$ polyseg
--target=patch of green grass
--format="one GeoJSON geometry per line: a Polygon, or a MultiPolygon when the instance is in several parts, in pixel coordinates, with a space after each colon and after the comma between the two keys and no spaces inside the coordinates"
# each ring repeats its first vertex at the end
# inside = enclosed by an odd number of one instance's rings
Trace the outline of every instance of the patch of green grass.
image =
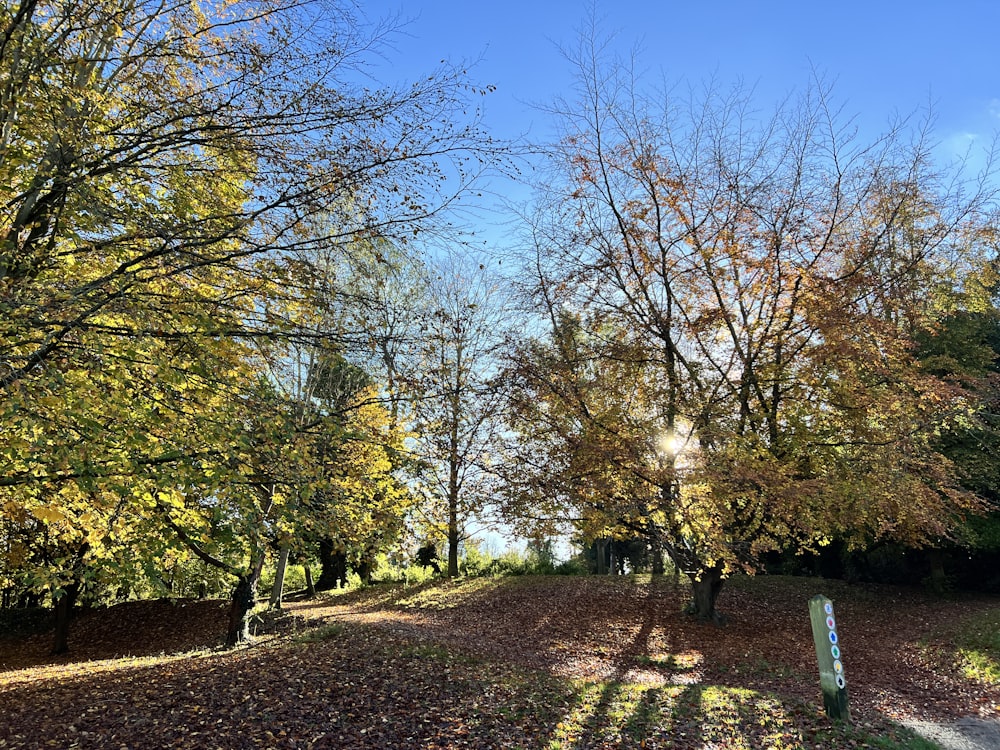
{"type": "Polygon", "coordinates": [[[547,750],[571,750],[589,746],[654,747],[699,742],[708,747],[724,747],[728,750],[801,750],[818,747],[869,747],[884,750],[937,750],[936,746],[902,727],[869,729],[838,722],[832,723],[813,705],[783,699],[778,696],[749,689],[712,685],[656,686],[610,681],[577,681],[572,684],[574,693],[566,712],[553,727],[546,746],[547,750]]]}
{"type": "Polygon", "coordinates": [[[995,609],[974,617],[965,622],[955,638],[956,653],[956,661],[967,678],[989,685],[1000,685],[1000,609],[995,609]]]}
{"type": "Polygon", "coordinates": [[[331,623],[310,629],[296,636],[294,640],[299,643],[320,643],[326,641],[333,640],[341,636],[345,630],[345,626],[340,623],[331,623]]]}
{"type": "Polygon", "coordinates": [[[992,609],[967,618],[954,632],[949,628],[947,633],[938,632],[927,635],[920,643],[925,655],[939,665],[955,665],[967,679],[987,685],[1000,685],[1000,609],[992,609]]]}
{"type": "Polygon", "coordinates": [[[1000,684],[1000,665],[995,657],[976,649],[959,649],[957,653],[959,665],[967,678],[990,685],[1000,684]]]}
{"type": "Polygon", "coordinates": [[[442,581],[430,586],[422,586],[395,602],[396,606],[419,609],[450,609],[458,607],[472,598],[480,596],[503,585],[502,580],[497,578],[468,578],[455,581],[442,581]]]}

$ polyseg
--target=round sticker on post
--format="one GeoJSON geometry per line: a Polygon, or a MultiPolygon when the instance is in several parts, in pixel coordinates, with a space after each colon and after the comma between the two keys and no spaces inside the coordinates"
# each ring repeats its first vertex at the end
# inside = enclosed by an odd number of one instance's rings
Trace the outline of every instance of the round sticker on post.
{"type": "Polygon", "coordinates": [[[831,645],[831,654],[834,659],[839,659],[841,654],[839,646],[835,645],[831,645]]]}
{"type": "Polygon", "coordinates": [[[841,661],[838,659],[834,661],[834,669],[837,674],[841,674],[843,671],[843,666],[841,661]]]}
{"type": "Polygon", "coordinates": [[[837,644],[838,640],[838,637],[836,632],[834,631],[830,631],[829,635],[829,639],[832,645],[833,644],[837,644]]]}
{"type": "Polygon", "coordinates": [[[827,627],[831,630],[835,629],[835,620],[832,615],[827,617],[826,622],[827,627]]]}
{"type": "Polygon", "coordinates": [[[836,679],[836,684],[839,689],[844,689],[846,684],[845,680],[842,674],[837,674],[836,679]]]}
{"type": "Polygon", "coordinates": [[[824,610],[827,615],[832,615],[833,613],[833,606],[831,602],[826,602],[824,606],[824,610]]]}

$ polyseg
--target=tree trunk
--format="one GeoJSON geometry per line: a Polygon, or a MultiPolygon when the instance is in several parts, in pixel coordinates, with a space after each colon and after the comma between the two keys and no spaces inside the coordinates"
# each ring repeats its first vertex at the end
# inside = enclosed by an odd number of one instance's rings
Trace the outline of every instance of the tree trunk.
{"type": "Polygon", "coordinates": [[[362,584],[367,586],[372,584],[372,574],[374,570],[374,558],[367,556],[363,556],[359,561],[356,570],[360,579],[362,584]]]}
{"type": "Polygon", "coordinates": [[[248,641],[250,637],[250,615],[256,600],[256,593],[260,572],[259,566],[251,574],[240,576],[233,593],[229,616],[229,622],[226,643],[227,647],[232,647],[248,641]]]}
{"type": "Polygon", "coordinates": [[[652,574],[655,576],[660,576],[664,575],[665,567],[663,551],[659,546],[654,544],[652,548],[652,574]]]}
{"type": "Polygon", "coordinates": [[[281,548],[278,561],[276,567],[274,581],[268,606],[272,609],[281,609],[284,581],[290,550],[287,546],[281,548]]]}
{"type": "Polygon", "coordinates": [[[335,589],[338,585],[342,588],[347,584],[347,560],[346,553],[342,548],[338,549],[333,539],[322,539],[319,544],[321,572],[315,586],[317,590],[325,591],[335,589]]]}
{"type": "Polygon", "coordinates": [[[460,541],[458,512],[459,498],[459,463],[457,453],[457,432],[458,416],[456,412],[453,417],[451,441],[451,453],[449,459],[448,517],[448,554],[447,577],[454,578],[459,575],[459,545],[460,541]]]}
{"type": "Polygon", "coordinates": [[[688,612],[696,616],[699,620],[712,622],[720,626],[725,624],[725,617],[715,609],[715,604],[724,583],[722,566],[717,565],[710,568],[700,570],[697,576],[691,575],[692,591],[692,600],[688,608],[688,612]]]}
{"type": "Polygon", "coordinates": [[[310,566],[308,562],[303,565],[307,592],[307,596],[313,599],[316,595],[316,587],[313,580],[310,566]]]}
{"type": "Polygon", "coordinates": [[[948,589],[946,571],[944,565],[944,556],[941,550],[936,548],[931,548],[926,551],[930,568],[929,586],[932,592],[939,595],[945,594],[948,589]]]}
{"type": "Polygon", "coordinates": [[[55,624],[52,654],[57,655],[69,652],[68,638],[69,634],[69,627],[74,605],[79,593],[80,587],[79,581],[74,581],[67,585],[62,595],[54,603],[55,624]]]}
{"type": "Polygon", "coordinates": [[[596,571],[597,575],[603,575],[607,574],[606,545],[606,541],[603,539],[599,539],[595,541],[596,555],[596,571]]]}
{"type": "Polygon", "coordinates": [[[448,554],[447,577],[454,578],[459,575],[459,534],[457,512],[456,506],[452,504],[449,510],[448,549],[448,554]]]}

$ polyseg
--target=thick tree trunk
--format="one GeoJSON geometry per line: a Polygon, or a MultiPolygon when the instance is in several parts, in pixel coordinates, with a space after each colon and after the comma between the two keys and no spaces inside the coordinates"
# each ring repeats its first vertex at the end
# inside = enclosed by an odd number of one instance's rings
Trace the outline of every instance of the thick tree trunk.
{"type": "Polygon", "coordinates": [[[332,539],[322,539],[319,544],[321,571],[319,578],[316,582],[316,589],[323,591],[332,590],[339,585],[342,589],[347,584],[347,561],[346,552],[342,549],[338,549],[332,539]]]}
{"type": "Polygon", "coordinates": [[[276,566],[274,581],[268,606],[272,609],[281,609],[284,581],[290,550],[286,546],[281,548],[276,566]]]}
{"type": "Polygon", "coordinates": [[[717,565],[710,568],[700,570],[697,576],[691,575],[692,591],[692,600],[688,608],[688,612],[694,615],[700,620],[709,621],[721,626],[725,623],[725,617],[716,610],[716,602],[724,583],[722,567],[717,565]]]}
{"type": "Polygon", "coordinates": [[[607,575],[606,545],[606,540],[602,539],[598,539],[595,543],[596,553],[596,571],[597,575],[607,575]]]}
{"type": "Polygon", "coordinates": [[[250,639],[250,613],[254,606],[256,598],[257,575],[246,575],[240,577],[234,590],[231,603],[226,643],[227,647],[233,647],[250,639]]]}
{"type": "Polygon", "coordinates": [[[73,608],[79,593],[80,585],[76,580],[65,587],[62,595],[54,603],[55,624],[52,654],[57,655],[63,654],[69,651],[68,639],[69,635],[69,627],[73,612],[73,608]]]}
{"type": "Polygon", "coordinates": [[[660,576],[664,575],[665,567],[663,551],[659,546],[654,544],[652,548],[652,574],[655,576],[660,576]]]}
{"type": "Polygon", "coordinates": [[[932,548],[927,550],[927,555],[930,568],[929,585],[932,592],[939,595],[946,593],[947,589],[947,577],[944,562],[944,555],[940,549],[932,548]]]}
{"type": "Polygon", "coordinates": [[[361,558],[356,568],[361,583],[367,586],[372,584],[372,574],[374,570],[374,560],[370,557],[366,556],[361,558]]]}

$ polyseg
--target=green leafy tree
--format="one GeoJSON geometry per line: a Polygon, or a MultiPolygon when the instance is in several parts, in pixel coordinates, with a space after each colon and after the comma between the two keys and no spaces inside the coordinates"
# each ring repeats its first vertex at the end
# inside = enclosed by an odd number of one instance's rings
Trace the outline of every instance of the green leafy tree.
{"type": "MultiPolygon", "coordinates": [[[[979,305],[972,299],[968,309],[952,313],[932,329],[921,332],[917,351],[922,367],[940,377],[958,381],[969,391],[967,413],[944,430],[938,440],[939,448],[954,462],[963,486],[974,492],[986,502],[988,515],[968,517],[952,542],[984,554],[1000,550],[1000,459],[1000,367],[1000,316],[987,297],[979,305]]],[[[943,591],[947,584],[944,552],[956,546],[947,544],[946,538],[928,548],[931,570],[930,583],[935,590],[943,591]]]]}

